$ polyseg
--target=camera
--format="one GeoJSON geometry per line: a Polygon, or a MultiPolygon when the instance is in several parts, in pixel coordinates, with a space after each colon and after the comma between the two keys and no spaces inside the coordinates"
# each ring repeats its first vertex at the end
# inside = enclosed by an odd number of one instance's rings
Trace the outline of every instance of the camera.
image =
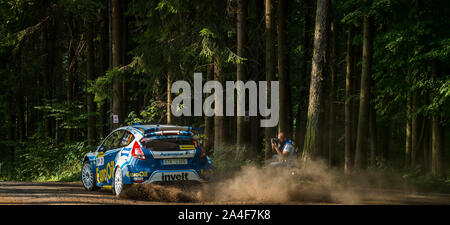
{"type": "Polygon", "coordinates": [[[278,146],[279,142],[279,139],[277,138],[271,138],[271,142],[277,144],[278,146]]]}

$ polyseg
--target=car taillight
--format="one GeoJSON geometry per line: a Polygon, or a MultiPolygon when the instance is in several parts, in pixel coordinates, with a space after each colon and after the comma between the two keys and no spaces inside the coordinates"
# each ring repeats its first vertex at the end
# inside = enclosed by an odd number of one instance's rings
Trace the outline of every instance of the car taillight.
{"type": "Polygon", "coordinates": [[[141,147],[137,141],[135,141],[135,142],[132,149],[131,154],[133,157],[141,160],[145,160],[145,157],[144,152],[143,152],[141,147]]]}

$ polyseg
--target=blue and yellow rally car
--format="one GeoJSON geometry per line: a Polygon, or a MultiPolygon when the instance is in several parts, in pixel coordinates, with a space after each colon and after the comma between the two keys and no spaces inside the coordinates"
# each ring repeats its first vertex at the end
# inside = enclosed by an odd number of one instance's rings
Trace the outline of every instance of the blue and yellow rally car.
{"type": "Polygon", "coordinates": [[[143,125],[138,124],[130,126],[122,127],[115,130],[107,136],[95,152],[88,153],[84,156],[82,172],[82,181],[84,188],[90,191],[100,187],[111,187],[114,194],[118,195],[128,187],[133,184],[148,183],[156,182],[161,183],[203,183],[209,181],[213,175],[213,166],[208,156],[207,156],[196,135],[201,131],[196,128],[186,126],[166,125],[143,125]]]}

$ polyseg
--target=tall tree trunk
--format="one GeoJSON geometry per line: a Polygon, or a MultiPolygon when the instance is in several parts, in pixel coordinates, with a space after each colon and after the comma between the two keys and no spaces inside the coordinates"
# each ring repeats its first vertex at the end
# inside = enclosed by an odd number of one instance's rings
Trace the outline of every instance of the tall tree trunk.
{"type": "MultiPolygon", "coordinates": [[[[273,80],[275,75],[274,70],[274,59],[275,55],[274,46],[274,32],[273,28],[274,24],[272,0],[265,0],[265,61],[266,81],[269,82],[273,80]]],[[[274,128],[268,127],[265,130],[265,159],[270,158],[271,154],[270,138],[274,137],[275,133],[274,128]]],[[[270,104],[270,99],[271,88],[268,83],[267,94],[268,92],[267,99],[267,104],[270,104]]]]}
{"type": "MultiPolygon", "coordinates": [[[[214,151],[216,152],[220,151],[224,148],[225,144],[225,137],[226,133],[225,126],[225,117],[223,116],[215,115],[214,118],[214,151]]],[[[222,83],[223,79],[221,72],[220,63],[218,56],[214,56],[214,79],[217,81],[222,83]]],[[[215,107],[218,107],[216,101],[215,103],[215,107]]]]}
{"type": "Polygon", "coordinates": [[[377,131],[376,112],[373,104],[375,103],[371,102],[370,105],[369,119],[369,123],[370,145],[370,165],[374,167],[375,165],[376,167],[376,161],[378,152],[377,131]]]}
{"type": "MultiPolygon", "coordinates": [[[[423,130],[424,128],[423,119],[421,115],[416,115],[411,118],[412,139],[411,140],[412,147],[411,148],[411,167],[416,167],[419,163],[420,165],[420,161],[422,154],[422,146],[424,132],[423,130]]],[[[413,112],[416,112],[420,106],[420,97],[418,93],[414,91],[412,98],[412,102],[413,112]]]]}
{"type": "MultiPolygon", "coordinates": [[[[213,117],[205,116],[205,131],[204,129],[205,137],[205,141],[204,148],[209,154],[214,145],[214,119],[213,117]]],[[[209,65],[207,71],[207,81],[214,80],[214,65],[209,65]]],[[[206,99],[209,96],[205,96],[206,99]]]]}
{"type": "Polygon", "coordinates": [[[18,139],[19,138],[20,141],[25,141],[26,137],[25,115],[24,95],[24,92],[23,81],[20,81],[20,86],[17,91],[16,97],[17,115],[18,139]]]}
{"type": "Polygon", "coordinates": [[[335,154],[336,138],[336,123],[335,125],[336,117],[336,101],[337,89],[336,85],[337,67],[337,45],[338,29],[338,25],[337,20],[333,18],[331,25],[331,33],[332,35],[330,43],[330,48],[331,52],[330,59],[330,73],[331,77],[330,82],[330,94],[329,102],[330,100],[329,116],[329,165],[334,166],[336,162],[335,154]]]}
{"type": "Polygon", "coordinates": [[[431,162],[430,158],[431,158],[429,153],[430,147],[430,137],[429,132],[431,129],[429,125],[429,122],[427,118],[424,118],[424,128],[426,132],[424,133],[423,146],[422,144],[423,158],[423,171],[427,172],[430,171],[430,162],[431,162]]]}
{"type": "Polygon", "coordinates": [[[173,116],[171,111],[172,97],[170,89],[172,84],[173,76],[172,68],[169,66],[167,73],[167,124],[172,124],[173,122],[173,116]]]}
{"type": "MultiPolygon", "coordinates": [[[[112,67],[120,67],[122,59],[121,44],[121,14],[120,10],[121,6],[119,0],[111,0],[111,10],[112,34],[111,38],[112,46],[112,67]]],[[[117,128],[123,121],[123,117],[122,112],[123,114],[122,98],[123,94],[122,89],[122,81],[118,75],[114,76],[113,85],[112,107],[112,111],[113,115],[117,115],[119,120],[118,124],[113,124],[113,128],[117,128]]]]}
{"type": "Polygon", "coordinates": [[[298,87],[302,87],[301,90],[300,100],[298,103],[298,107],[296,117],[296,142],[298,146],[303,146],[305,134],[306,120],[306,114],[304,108],[306,108],[307,101],[303,99],[307,99],[308,93],[307,87],[309,86],[308,79],[307,79],[310,74],[308,70],[308,66],[311,65],[309,62],[312,58],[311,53],[311,19],[313,5],[311,0],[305,0],[304,3],[305,12],[304,17],[303,38],[302,42],[304,51],[303,50],[301,75],[303,79],[302,80],[298,87]]]}
{"type": "MultiPolygon", "coordinates": [[[[92,85],[89,84],[96,79],[94,61],[94,54],[93,31],[93,25],[89,22],[87,22],[86,27],[86,50],[87,60],[86,64],[87,72],[87,80],[86,84],[88,88],[92,85]]],[[[87,134],[88,138],[88,143],[90,146],[94,146],[96,141],[96,106],[94,100],[94,94],[87,92],[87,102],[88,124],[87,134]]]]}
{"type": "Polygon", "coordinates": [[[437,176],[445,176],[445,170],[443,158],[444,158],[443,137],[443,128],[440,122],[440,116],[437,112],[432,118],[432,173],[437,176]]]}
{"type": "MultiPolygon", "coordinates": [[[[49,3],[48,1],[44,1],[45,11],[45,16],[49,16],[49,21],[44,27],[43,32],[44,42],[45,62],[45,68],[43,76],[44,99],[48,101],[52,100],[52,80],[54,72],[55,57],[55,53],[56,49],[55,50],[56,35],[57,31],[55,29],[55,21],[54,17],[50,15],[50,10],[48,5],[49,3]]],[[[44,128],[46,137],[52,137],[52,118],[45,113],[44,114],[44,128]]]]}
{"type": "Polygon", "coordinates": [[[348,173],[352,163],[352,156],[351,158],[353,144],[352,119],[352,101],[350,98],[353,92],[352,88],[352,78],[354,75],[354,64],[353,47],[352,43],[354,35],[354,27],[351,25],[349,25],[347,33],[347,41],[346,46],[347,50],[346,57],[346,74],[345,103],[345,146],[344,167],[344,171],[348,173]]]}
{"type": "MultiPolygon", "coordinates": [[[[264,54],[265,54],[263,46],[264,44],[264,37],[265,27],[260,26],[255,30],[258,34],[254,41],[249,42],[251,46],[255,53],[254,61],[251,65],[254,72],[249,74],[249,80],[255,80],[256,82],[265,80],[265,72],[263,67],[264,63],[264,54]]],[[[250,147],[251,153],[249,157],[260,160],[262,155],[263,145],[262,146],[263,141],[262,130],[260,126],[261,116],[254,116],[250,118],[250,147]]],[[[264,21],[265,13],[265,1],[256,1],[255,14],[256,15],[252,22],[254,24],[260,24],[263,19],[264,21]]]]}
{"type": "MultiPolygon", "coordinates": [[[[8,141],[6,145],[7,149],[6,157],[6,161],[7,163],[9,176],[14,176],[15,150],[15,144],[14,146],[15,140],[15,108],[10,101],[6,101],[5,105],[6,105],[4,112],[5,112],[6,123],[7,131],[7,139],[8,141]]],[[[9,93],[9,98],[6,99],[11,99],[14,97],[10,94],[9,93]]]]}
{"type": "Polygon", "coordinates": [[[287,29],[286,25],[287,21],[287,16],[288,0],[278,0],[278,16],[277,20],[278,54],[278,71],[280,88],[279,115],[279,132],[286,133],[287,137],[291,137],[292,133],[291,105],[290,98],[290,90],[288,57],[287,40],[287,29]]]}
{"type": "MultiPolygon", "coordinates": [[[[77,65],[77,60],[75,54],[75,44],[76,46],[75,37],[75,28],[73,14],[71,13],[68,17],[68,22],[67,20],[69,33],[68,56],[68,67],[67,72],[66,95],[66,101],[68,112],[72,112],[73,110],[74,91],[75,81],[74,77],[77,65]]],[[[68,122],[67,136],[66,137],[69,141],[73,140],[74,135],[73,133],[73,129],[71,128],[72,124],[68,122]]]]}
{"type": "Polygon", "coordinates": [[[407,100],[406,119],[406,133],[405,138],[406,136],[405,145],[405,167],[408,168],[410,167],[411,163],[412,140],[412,130],[411,119],[410,117],[412,113],[412,103],[411,96],[408,96],[407,100]]]}
{"type": "MultiPolygon", "coordinates": [[[[370,100],[370,85],[372,73],[373,37],[373,32],[372,17],[366,12],[364,16],[363,23],[363,59],[362,64],[361,83],[360,100],[358,126],[357,138],[356,142],[355,161],[355,169],[363,169],[366,165],[366,159],[367,145],[369,130],[369,122],[370,100]]],[[[365,1],[367,5],[370,1],[365,1]]]]}
{"type": "MultiPolygon", "coordinates": [[[[119,45],[121,57],[121,65],[126,65],[128,64],[127,49],[128,33],[127,18],[125,14],[127,10],[129,1],[120,1],[119,19],[120,27],[120,45],[119,45]]],[[[122,86],[122,98],[121,104],[122,116],[122,120],[125,120],[128,114],[128,103],[129,105],[128,96],[128,90],[130,90],[126,87],[129,86],[129,80],[127,79],[123,79],[121,80],[122,86]]],[[[120,123],[123,124],[122,122],[120,123]]]]}
{"type": "MultiPolygon", "coordinates": [[[[248,38],[248,30],[247,26],[248,10],[248,0],[238,0],[237,17],[237,55],[242,58],[247,58],[247,52],[246,50],[248,38]]],[[[249,123],[244,116],[237,116],[237,133],[236,131],[237,139],[237,145],[239,148],[248,149],[248,143],[249,137],[248,135],[249,123]]],[[[247,78],[247,60],[245,60],[238,64],[237,65],[237,76],[236,80],[246,82],[247,78]]],[[[243,105],[238,104],[237,108],[244,107],[244,112],[247,104],[243,105]]]]}
{"type": "Polygon", "coordinates": [[[308,115],[304,145],[302,156],[303,161],[308,161],[318,153],[323,152],[321,148],[322,144],[322,131],[320,130],[322,123],[320,113],[324,112],[323,97],[323,89],[325,77],[326,76],[327,54],[329,35],[330,13],[330,0],[317,0],[314,46],[312,62],[311,76],[309,100],[308,115]]]}
{"type": "MultiPolygon", "coordinates": [[[[109,50],[110,52],[109,41],[109,0],[104,0],[103,2],[104,8],[101,12],[101,26],[100,35],[99,52],[100,70],[100,74],[104,76],[109,68],[110,66],[110,57],[109,50]]],[[[107,112],[109,107],[107,98],[102,104],[99,110],[99,114],[100,126],[99,133],[100,137],[105,138],[108,133],[107,129],[108,127],[108,117],[107,112]]]]}
{"type": "MultiPolygon", "coordinates": [[[[357,98],[352,99],[351,103],[352,107],[352,150],[351,154],[352,160],[352,164],[354,164],[355,155],[356,147],[356,143],[358,127],[359,106],[360,84],[361,77],[360,74],[360,68],[358,64],[361,60],[362,53],[361,48],[358,47],[360,46],[353,46],[353,64],[352,72],[353,70],[352,90],[352,94],[356,97],[357,95],[357,98]]],[[[354,32],[355,34],[360,32],[359,28],[354,27],[354,32]]]]}
{"type": "MultiPolygon", "coordinates": [[[[432,115],[432,140],[431,138],[432,144],[432,173],[437,176],[445,176],[444,155],[444,129],[441,123],[440,110],[438,109],[432,115]]],[[[439,79],[441,75],[441,70],[439,62],[433,62],[432,67],[432,71],[434,79],[439,79]]]]}
{"type": "Polygon", "coordinates": [[[25,121],[26,117],[25,112],[25,100],[26,90],[23,77],[25,77],[24,70],[23,71],[24,66],[23,61],[23,55],[21,52],[19,55],[19,59],[14,61],[18,62],[17,63],[17,73],[20,78],[17,83],[18,87],[15,92],[16,112],[17,123],[16,126],[18,130],[17,132],[19,141],[25,141],[26,135],[26,126],[25,121]]]}
{"type": "MultiPolygon", "coordinates": [[[[431,143],[430,138],[431,140],[431,130],[430,121],[429,117],[425,116],[424,115],[423,120],[424,132],[422,149],[423,153],[423,170],[426,171],[430,171],[431,166],[431,159],[430,155],[431,143]]],[[[426,91],[424,95],[424,104],[427,105],[428,103],[429,95],[427,91],[426,91]]]]}

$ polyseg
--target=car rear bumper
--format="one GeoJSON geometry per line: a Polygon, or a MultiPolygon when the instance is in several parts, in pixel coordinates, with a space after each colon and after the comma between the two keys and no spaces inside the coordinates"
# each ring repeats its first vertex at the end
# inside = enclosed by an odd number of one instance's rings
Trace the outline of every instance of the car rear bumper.
{"type": "Polygon", "coordinates": [[[171,182],[195,181],[202,183],[207,182],[207,180],[200,177],[198,173],[194,170],[192,169],[188,169],[190,170],[157,170],[152,173],[147,180],[146,180],[142,183],[164,182],[162,183],[171,182]]]}
{"type": "Polygon", "coordinates": [[[187,165],[184,167],[191,167],[189,168],[176,168],[184,165],[179,165],[169,166],[175,168],[154,168],[152,164],[148,165],[135,165],[137,164],[130,165],[130,164],[122,166],[123,178],[124,184],[145,183],[161,182],[165,183],[166,182],[171,183],[176,182],[183,183],[187,181],[198,182],[202,183],[206,182],[211,181],[214,175],[214,167],[209,163],[197,165],[187,165]]]}

